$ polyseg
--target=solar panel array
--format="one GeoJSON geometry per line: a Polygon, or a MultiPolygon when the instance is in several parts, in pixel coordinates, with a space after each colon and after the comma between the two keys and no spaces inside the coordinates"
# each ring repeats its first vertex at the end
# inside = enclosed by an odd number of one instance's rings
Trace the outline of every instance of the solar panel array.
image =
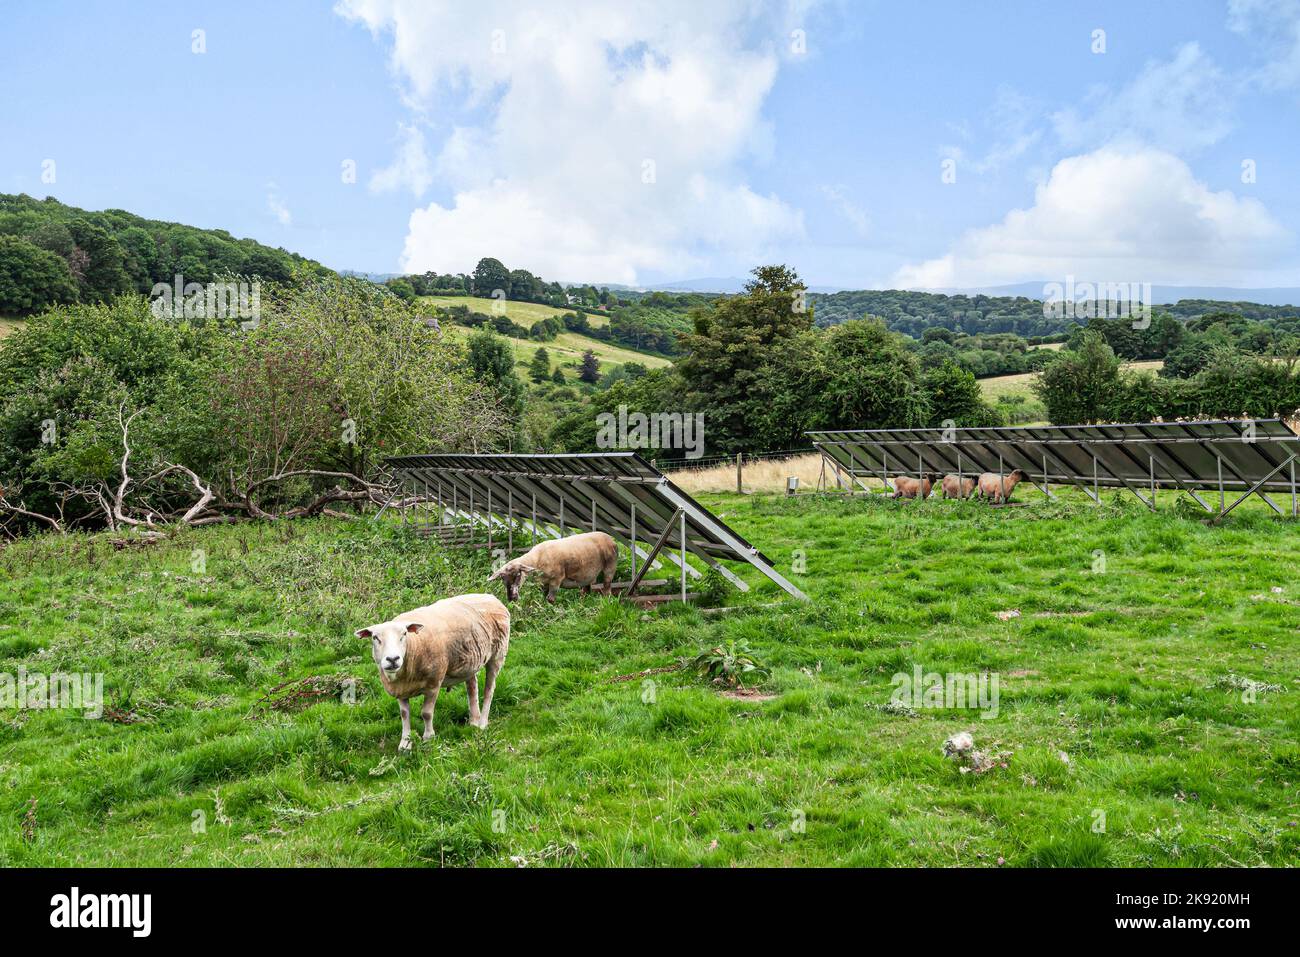
{"type": "Polygon", "coordinates": [[[633,451],[567,455],[481,454],[438,454],[392,457],[386,462],[409,492],[436,506],[439,527],[481,528],[484,536],[510,551],[519,551],[537,541],[583,531],[604,531],[633,550],[635,564],[640,559],[641,574],[634,577],[633,588],[640,580],[650,562],[662,557],[678,564],[684,592],[686,577],[698,578],[700,573],[684,559],[689,553],[745,591],[748,585],[719,560],[745,560],[788,593],[804,600],[807,596],[782,576],[761,552],[633,451]]]}
{"type": "Polygon", "coordinates": [[[1099,488],[1127,488],[1151,506],[1158,487],[1186,490],[1208,510],[1213,510],[1197,490],[1217,489],[1224,514],[1251,494],[1258,494],[1279,513],[1285,512],[1267,496],[1269,492],[1291,494],[1291,515],[1296,514],[1296,459],[1300,451],[1300,437],[1280,419],[1253,420],[1026,427],[829,431],[808,433],[831,466],[852,487],[870,477],[887,481],[890,475],[1007,473],[1020,468],[1049,495],[1051,485],[1076,485],[1095,497],[1099,488]],[[1228,491],[1241,495],[1231,506],[1224,505],[1228,491]]]}

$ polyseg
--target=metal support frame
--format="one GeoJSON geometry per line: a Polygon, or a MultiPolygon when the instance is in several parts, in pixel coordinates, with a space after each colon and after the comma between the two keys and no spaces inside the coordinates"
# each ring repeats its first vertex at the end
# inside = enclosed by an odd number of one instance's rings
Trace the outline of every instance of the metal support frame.
{"type": "Polygon", "coordinates": [[[1293,453],[1284,461],[1278,465],[1270,472],[1258,481],[1230,505],[1211,520],[1211,524],[1217,524],[1238,505],[1257,492],[1270,478],[1295,461],[1297,453],[1293,453]]]}
{"type": "Polygon", "coordinates": [[[684,515],[683,511],[679,508],[675,513],[672,521],[668,522],[652,546],[641,569],[633,578],[625,594],[630,597],[635,593],[643,577],[650,567],[651,563],[658,554],[674,530],[674,525],[678,517],[684,515]]]}

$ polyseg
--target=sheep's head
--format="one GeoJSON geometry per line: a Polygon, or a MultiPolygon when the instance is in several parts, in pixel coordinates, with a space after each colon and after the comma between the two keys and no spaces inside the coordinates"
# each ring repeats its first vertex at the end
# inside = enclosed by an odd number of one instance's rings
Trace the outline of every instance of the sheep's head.
{"type": "Polygon", "coordinates": [[[1027,480],[1029,476],[1023,469],[1015,469],[1008,477],[1018,482],[1027,480]]]}
{"type": "Polygon", "coordinates": [[[382,672],[391,680],[401,671],[406,659],[407,636],[421,631],[423,626],[417,622],[387,622],[360,629],[355,632],[357,637],[371,641],[373,659],[382,672]]]}
{"type": "Polygon", "coordinates": [[[528,575],[537,572],[537,568],[515,560],[504,565],[490,576],[489,581],[500,579],[504,584],[508,600],[513,601],[517,600],[522,586],[528,575]]]}

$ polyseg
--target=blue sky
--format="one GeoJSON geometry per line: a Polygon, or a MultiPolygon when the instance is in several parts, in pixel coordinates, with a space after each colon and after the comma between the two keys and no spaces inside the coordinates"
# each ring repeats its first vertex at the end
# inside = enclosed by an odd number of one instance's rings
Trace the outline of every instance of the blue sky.
{"type": "Polygon", "coordinates": [[[889,3],[644,0],[547,3],[346,0],[340,3],[68,3],[9,1],[0,20],[0,191],[47,195],[86,208],[120,207],[154,218],[222,228],[350,269],[468,271],[483,254],[561,280],[649,283],[700,276],[737,276],[761,261],[786,261],[816,285],[937,288],[1065,279],[1245,286],[1300,285],[1295,229],[1300,203],[1300,3],[1294,0],[1061,4],[998,2],[889,3]],[[46,160],[54,160],[54,183],[41,182],[46,160]],[[356,182],[344,182],[344,162],[355,161],[356,182]]]}

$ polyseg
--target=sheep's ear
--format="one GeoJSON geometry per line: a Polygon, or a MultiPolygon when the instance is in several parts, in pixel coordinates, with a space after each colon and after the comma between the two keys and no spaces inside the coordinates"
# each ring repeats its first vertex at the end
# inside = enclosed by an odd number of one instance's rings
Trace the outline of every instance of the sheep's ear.
{"type": "Polygon", "coordinates": [[[418,622],[408,622],[406,626],[406,633],[411,634],[418,633],[423,630],[424,625],[418,622]]]}
{"type": "Polygon", "coordinates": [[[380,626],[375,625],[360,629],[355,632],[356,637],[363,639],[371,639],[374,635],[374,631],[380,626]]]}
{"type": "Polygon", "coordinates": [[[500,579],[507,566],[504,564],[491,574],[488,581],[492,581],[500,579]]]}

